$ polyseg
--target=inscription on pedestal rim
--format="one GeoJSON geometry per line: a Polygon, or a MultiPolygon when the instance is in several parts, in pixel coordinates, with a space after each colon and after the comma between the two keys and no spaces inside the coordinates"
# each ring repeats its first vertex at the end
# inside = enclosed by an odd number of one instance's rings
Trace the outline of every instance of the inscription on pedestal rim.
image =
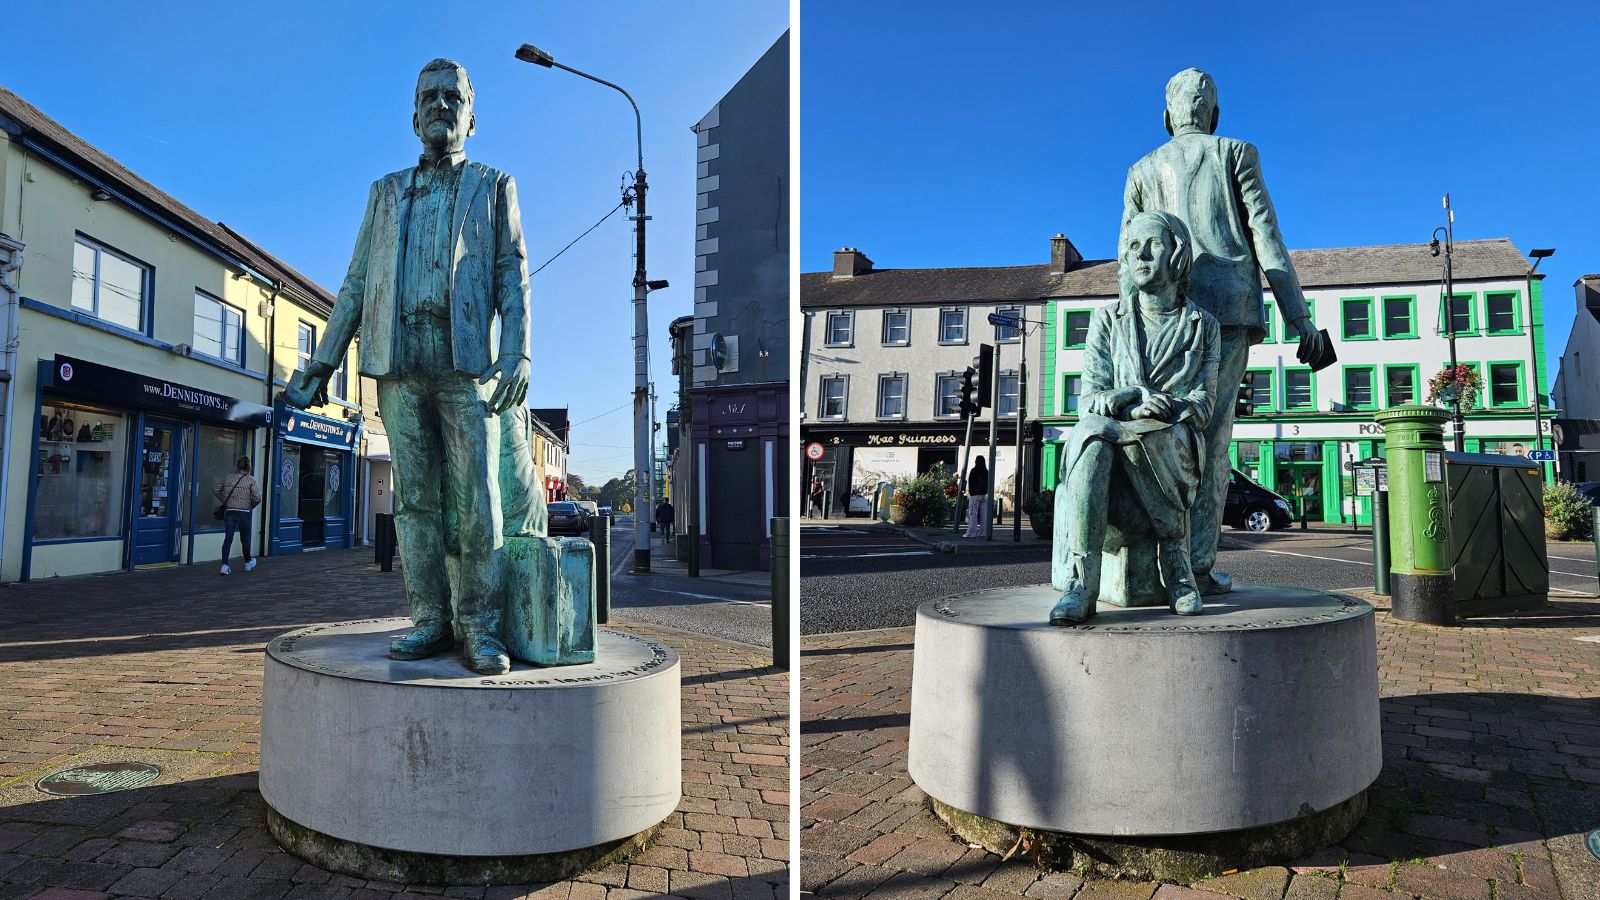
{"type": "MultiPolygon", "coordinates": [[[[1357,618],[1372,611],[1368,604],[1344,595],[1293,589],[1300,594],[1315,594],[1325,601],[1302,611],[1282,610],[1282,615],[1252,618],[1245,621],[1228,621],[1220,617],[1209,620],[1165,615],[1158,620],[1119,624],[1101,615],[1084,624],[1055,630],[1064,633],[1096,631],[1111,633],[1202,633],[1272,629],[1357,618]]],[[[1001,603],[1016,600],[1015,593],[1028,590],[1035,586],[1020,586],[1016,588],[988,588],[951,595],[928,604],[925,608],[944,619],[962,619],[964,606],[970,611],[975,602],[1001,603]]],[[[1129,609],[1152,609],[1148,607],[1130,607],[1129,609]]]]}
{"type": "Polygon", "coordinates": [[[83,796],[101,794],[140,788],[156,780],[160,774],[160,768],[148,764],[132,762],[113,762],[88,765],[65,770],[48,775],[37,782],[36,788],[45,793],[60,796],[83,796]]]}
{"type": "Polygon", "coordinates": [[[440,661],[455,661],[454,651],[417,661],[390,660],[387,656],[390,629],[397,632],[410,626],[410,619],[395,617],[366,619],[313,625],[274,637],[267,646],[267,656],[292,667],[324,674],[376,682],[391,681],[390,672],[404,672],[398,680],[411,685],[437,687],[512,688],[579,686],[626,680],[649,675],[674,665],[677,658],[670,648],[655,641],[606,627],[598,632],[601,641],[612,643],[609,654],[602,649],[600,662],[571,666],[518,668],[504,676],[476,677],[462,670],[463,678],[436,673],[429,678],[427,669],[439,667],[440,661]],[[317,638],[338,642],[350,652],[331,651],[329,645],[317,638]]]}

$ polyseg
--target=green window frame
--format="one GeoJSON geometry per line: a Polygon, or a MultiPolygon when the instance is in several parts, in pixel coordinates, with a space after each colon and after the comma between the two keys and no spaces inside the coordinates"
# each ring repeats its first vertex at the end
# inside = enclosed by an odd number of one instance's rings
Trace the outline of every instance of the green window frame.
{"type": "MultiPolygon", "coordinates": [[[[1467,328],[1454,331],[1457,337],[1468,336],[1476,336],[1479,330],[1478,325],[1477,294],[1473,292],[1457,292],[1452,295],[1453,300],[1464,303],[1467,320],[1467,328]]],[[[1441,335],[1448,334],[1446,323],[1447,306],[1441,293],[1437,331],[1441,335]]]]}
{"type": "Polygon", "coordinates": [[[1315,373],[1308,367],[1295,366],[1283,368],[1281,408],[1285,411],[1313,411],[1317,409],[1316,390],[1316,380],[1315,373]],[[1306,376],[1308,401],[1304,403],[1292,403],[1290,392],[1291,384],[1291,376],[1306,376]]]}
{"type": "Polygon", "coordinates": [[[1502,360],[1487,362],[1488,374],[1486,378],[1483,394],[1489,408],[1496,409],[1509,409],[1528,406],[1527,380],[1525,376],[1525,361],[1517,360],[1502,360]],[[1494,381],[1497,370],[1511,369],[1514,374],[1515,397],[1511,400],[1497,402],[1494,398],[1494,381]]]}
{"type": "Polygon", "coordinates": [[[1094,308],[1067,308],[1061,310],[1061,332],[1063,349],[1085,349],[1089,326],[1094,312],[1094,308]],[[1083,340],[1073,343],[1074,321],[1074,316],[1081,316],[1081,328],[1083,340]]]}
{"type": "Polygon", "coordinates": [[[1274,326],[1273,321],[1273,305],[1264,301],[1263,304],[1263,322],[1265,330],[1265,334],[1262,343],[1276,343],[1274,326]]]}
{"type": "Polygon", "coordinates": [[[1340,317],[1341,339],[1347,341],[1365,341],[1378,339],[1377,322],[1374,321],[1374,298],[1370,296],[1340,298],[1340,317]],[[1352,311],[1357,313],[1356,322],[1364,320],[1365,332],[1358,332],[1352,329],[1352,311]]]}
{"type": "Polygon", "coordinates": [[[1486,380],[1483,378],[1484,372],[1483,366],[1479,363],[1475,362],[1460,362],[1459,364],[1467,367],[1478,374],[1483,382],[1483,389],[1479,391],[1478,395],[1475,402],[1471,408],[1476,409],[1484,409],[1487,402],[1489,391],[1489,386],[1486,380]]]}
{"type": "Polygon", "coordinates": [[[1274,391],[1275,387],[1274,370],[1270,368],[1246,368],[1245,377],[1253,383],[1257,375],[1264,376],[1265,380],[1264,390],[1257,389],[1253,393],[1251,399],[1251,414],[1270,413],[1277,409],[1276,397],[1274,391]]]}
{"type": "Polygon", "coordinates": [[[1484,292],[1484,333],[1491,335],[1513,335],[1522,333],[1520,291],[1504,291],[1484,292]],[[1493,304],[1497,299],[1509,299],[1510,326],[1495,328],[1493,304]]]}
{"type": "Polygon", "coordinates": [[[1082,393],[1082,374],[1078,372],[1065,372],[1062,378],[1062,392],[1058,414],[1065,415],[1079,414],[1079,403],[1082,393]],[[1078,391],[1072,391],[1072,383],[1076,378],[1078,391]]]}
{"type": "Polygon", "coordinates": [[[1420,375],[1420,366],[1416,364],[1395,364],[1384,366],[1384,379],[1383,383],[1385,406],[1391,407],[1407,403],[1422,403],[1422,387],[1420,375]],[[1391,373],[1405,371],[1410,373],[1410,398],[1397,398],[1393,390],[1393,385],[1391,381],[1391,373]]]}
{"type": "Polygon", "coordinates": [[[1416,295],[1391,295],[1380,298],[1381,334],[1385,340],[1400,339],[1417,339],[1416,295]],[[1404,302],[1407,308],[1406,325],[1403,330],[1390,331],[1390,304],[1396,301],[1404,302]]]}
{"type": "Polygon", "coordinates": [[[1343,390],[1343,403],[1346,408],[1352,410],[1377,410],[1377,398],[1376,367],[1372,365],[1347,365],[1342,367],[1341,383],[1343,390]],[[1351,402],[1351,375],[1362,372],[1366,374],[1368,399],[1365,403],[1351,402]]]}
{"type": "MultiPolygon", "coordinates": [[[[1282,341],[1288,343],[1298,343],[1300,338],[1298,333],[1292,330],[1292,323],[1281,315],[1283,310],[1279,309],[1282,341]]],[[[1307,296],[1305,299],[1310,320],[1315,325],[1317,321],[1314,298],[1307,296]]]]}

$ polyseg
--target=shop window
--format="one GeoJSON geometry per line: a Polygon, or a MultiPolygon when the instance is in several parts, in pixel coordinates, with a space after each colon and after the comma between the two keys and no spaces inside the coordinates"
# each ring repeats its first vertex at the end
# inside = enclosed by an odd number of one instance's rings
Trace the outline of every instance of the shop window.
{"type": "Polygon", "coordinates": [[[999,418],[1013,418],[1017,416],[1019,397],[1019,375],[1014,371],[998,374],[998,389],[999,395],[995,412],[999,418]]]}
{"type": "Polygon", "coordinates": [[[853,340],[853,312],[831,312],[827,314],[825,340],[825,346],[834,347],[852,346],[853,340]]]}
{"type": "Polygon", "coordinates": [[[196,351],[209,356],[243,365],[242,310],[199,291],[195,293],[195,310],[192,348],[196,351]]]}
{"type": "Polygon", "coordinates": [[[967,340],[967,308],[950,308],[940,310],[940,342],[944,344],[965,344],[967,340]]]}
{"type": "Polygon", "coordinates": [[[1067,349],[1080,349],[1085,347],[1092,314],[1092,310],[1070,310],[1064,313],[1063,322],[1064,346],[1067,349]]]}
{"type": "Polygon", "coordinates": [[[75,242],[73,263],[72,307],[104,321],[142,334],[146,330],[144,313],[151,280],[149,266],[79,236],[75,242]]]}
{"type": "Polygon", "coordinates": [[[1342,299],[1341,305],[1342,309],[1341,323],[1342,327],[1342,340],[1370,340],[1376,337],[1372,322],[1373,304],[1373,297],[1348,297],[1342,299]]]}
{"type": "Polygon", "coordinates": [[[122,512],[126,474],[126,419],[122,414],[85,406],[47,401],[41,408],[40,436],[36,451],[36,481],[33,539],[42,540],[119,536],[123,533],[122,512]]]}
{"type": "Polygon", "coordinates": [[[906,415],[906,376],[902,374],[879,375],[877,406],[877,418],[882,419],[904,419],[906,415]]]}
{"type": "Polygon", "coordinates": [[[280,469],[280,518],[298,518],[301,522],[301,543],[308,547],[324,544],[326,535],[325,521],[330,518],[341,518],[344,514],[344,497],[347,473],[343,471],[344,453],[284,442],[280,469]]]}
{"type": "MultiPolygon", "coordinates": [[[[199,506],[207,512],[199,517],[199,527],[221,528],[222,523],[209,517],[209,511],[216,505],[214,490],[223,480],[235,472],[238,458],[247,455],[249,450],[246,431],[240,429],[207,425],[200,425],[197,454],[199,506]]],[[[243,486],[232,499],[241,506],[246,505],[248,488],[243,486]]],[[[258,475],[258,487],[261,480],[258,475]]]]}
{"type": "Polygon", "coordinates": [[[1319,442],[1288,442],[1281,441],[1273,443],[1273,455],[1278,461],[1293,462],[1321,462],[1323,445],[1319,442]]]}
{"type": "Polygon", "coordinates": [[[951,374],[942,374],[937,376],[936,389],[937,407],[935,413],[936,417],[945,418],[955,418],[960,416],[961,384],[961,379],[959,375],[951,374]]]}
{"type": "Polygon", "coordinates": [[[910,311],[903,309],[885,309],[882,314],[882,344],[892,346],[907,346],[910,342],[910,333],[909,329],[910,311]]]}
{"type": "Polygon", "coordinates": [[[1389,339],[1417,338],[1415,319],[1415,296],[1410,296],[1383,297],[1383,338],[1389,339]]]}

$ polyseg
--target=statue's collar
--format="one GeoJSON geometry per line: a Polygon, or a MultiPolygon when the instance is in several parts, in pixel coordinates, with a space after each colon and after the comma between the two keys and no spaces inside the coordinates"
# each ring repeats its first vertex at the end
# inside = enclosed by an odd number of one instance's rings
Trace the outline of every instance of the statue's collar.
{"type": "Polygon", "coordinates": [[[441,168],[445,167],[454,168],[465,162],[466,157],[463,149],[436,156],[426,150],[419,158],[418,168],[424,170],[432,168],[441,168]]]}

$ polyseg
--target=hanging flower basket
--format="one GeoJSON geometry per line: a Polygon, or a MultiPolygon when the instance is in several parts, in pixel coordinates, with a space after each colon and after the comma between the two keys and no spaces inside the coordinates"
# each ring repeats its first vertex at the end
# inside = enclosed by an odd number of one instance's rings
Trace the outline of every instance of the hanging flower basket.
{"type": "Polygon", "coordinates": [[[1462,408],[1469,408],[1473,407],[1482,391],[1483,385],[1482,377],[1477,370],[1465,365],[1459,365],[1452,367],[1446,366],[1429,379],[1427,401],[1442,406],[1451,406],[1458,398],[1462,408]]]}

